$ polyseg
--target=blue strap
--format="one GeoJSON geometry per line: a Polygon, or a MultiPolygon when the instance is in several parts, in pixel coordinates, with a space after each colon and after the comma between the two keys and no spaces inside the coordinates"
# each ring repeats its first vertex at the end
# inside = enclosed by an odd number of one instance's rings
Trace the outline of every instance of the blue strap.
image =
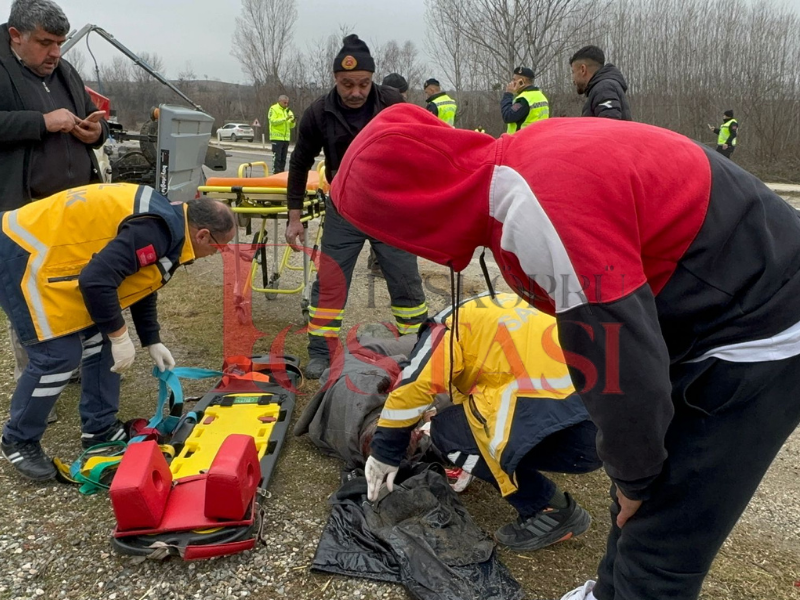
{"type": "MultiPolygon", "coordinates": [[[[156,429],[163,435],[169,435],[175,430],[181,418],[173,415],[164,416],[164,411],[171,390],[173,397],[173,406],[182,406],[184,397],[180,379],[199,380],[223,375],[222,371],[188,367],[181,367],[171,370],[160,371],[157,367],[153,367],[153,374],[159,381],[159,394],[156,412],[147,425],[148,428],[156,429]]],[[[142,442],[146,436],[138,436],[130,440],[130,443],[142,442]]]]}
{"type": "MultiPolygon", "coordinates": [[[[173,433],[185,418],[192,417],[197,420],[198,416],[194,411],[181,416],[169,415],[165,417],[164,412],[171,390],[173,397],[173,407],[183,405],[184,397],[180,379],[189,379],[196,380],[222,376],[223,372],[214,370],[186,367],[178,368],[162,372],[155,366],[152,373],[159,381],[159,394],[156,412],[146,427],[158,430],[161,435],[167,436],[173,433]]],[[[72,480],[81,485],[80,492],[87,495],[93,494],[102,489],[109,489],[101,481],[104,471],[109,468],[116,468],[127,445],[124,441],[116,441],[98,444],[85,451],[72,464],[69,469],[72,480]],[[86,477],[81,472],[84,461],[89,454],[103,448],[118,448],[111,456],[117,458],[116,462],[111,461],[94,467],[86,477]]],[[[130,440],[127,444],[145,441],[146,436],[138,436],[130,440]]]]}

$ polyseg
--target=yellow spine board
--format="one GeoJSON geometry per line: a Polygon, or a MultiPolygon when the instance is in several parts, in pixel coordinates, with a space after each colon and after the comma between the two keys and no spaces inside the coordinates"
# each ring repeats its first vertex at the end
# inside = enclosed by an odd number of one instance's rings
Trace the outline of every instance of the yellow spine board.
{"type": "MultiPolygon", "coordinates": [[[[208,408],[189,436],[180,454],[171,462],[170,469],[175,479],[196,475],[206,472],[211,465],[218,450],[228,435],[235,434],[251,435],[254,439],[259,459],[263,458],[268,448],[272,430],[280,415],[280,404],[273,404],[235,403],[231,406],[212,406],[208,408]]],[[[256,400],[265,394],[232,394],[238,399],[245,402],[249,399],[256,400]]]]}

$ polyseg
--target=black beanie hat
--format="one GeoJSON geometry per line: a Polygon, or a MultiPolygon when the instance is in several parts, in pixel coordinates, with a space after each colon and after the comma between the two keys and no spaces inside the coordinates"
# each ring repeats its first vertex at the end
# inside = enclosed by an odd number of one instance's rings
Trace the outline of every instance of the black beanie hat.
{"type": "Polygon", "coordinates": [[[726,110],[723,114],[725,117],[732,118],[734,117],[734,113],[733,110],[729,109],[730,110],[726,110]]]}
{"type": "Polygon", "coordinates": [[[334,59],[333,68],[333,72],[352,71],[364,71],[375,72],[375,67],[374,61],[366,44],[361,40],[354,33],[344,38],[342,48],[334,59]]]}
{"type": "Polygon", "coordinates": [[[397,73],[391,73],[384,78],[381,85],[391,87],[397,89],[400,93],[404,93],[408,91],[409,86],[405,78],[401,75],[397,73]]]}

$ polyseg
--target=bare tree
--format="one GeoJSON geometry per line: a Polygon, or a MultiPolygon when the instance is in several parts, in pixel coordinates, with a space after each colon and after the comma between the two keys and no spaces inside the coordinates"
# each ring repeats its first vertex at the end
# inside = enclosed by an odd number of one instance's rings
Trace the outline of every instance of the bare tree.
{"type": "Polygon", "coordinates": [[[372,54],[376,64],[375,80],[379,82],[390,73],[400,73],[407,81],[410,88],[415,89],[420,86],[424,78],[424,65],[420,62],[418,50],[413,42],[407,40],[402,46],[394,39],[385,44],[373,46],[372,54]]]}
{"type": "Polygon", "coordinates": [[[426,0],[426,21],[429,33],[428,39],[429,53],[443,71],[456,90],[467,89],[500,90],[515,66],[523,65],[532,68],[540,81],[556,76],[551,71],[563,68],[558,62],[567,50],[582,40],[585,31],[597,16],[598,0],[426,0]]]}
{"type": "Polygon", "coordinates": [[[715,139],[705,127],[708,122],[717,125],[724,109],[734,109],[740,121],[737,162],[765,176],[790,176],[800,170],[800,72],[796,67],[800,54],[800,17],[795,10],[763,0],[581,0],[430,0],[426,1],[427,47],[429,55],[458,93],[460,127],[472,127],[479,124],[496,134],[502,131],[498,108],[499,95],[512,68],[520,64],[534,68],[537,83],[549,97],[552,116],[579,115],[583,99],[575,95],[567,59],[577,48],[593,43],[604,49],[607,60],[619,67],[627,79],[634,118],[683,133],[714,146],[715,139]]]}
{"type": "Polygon", "coordinates": [[[243,70],[257,86],[270,84],[282,86],[286,54],[293,38],[293,31],[298,17],[296,0],[242,0],[241,16],[236,18],[237,27],[233,37],[232,55],[240,61],[243,70]]]}
{"type": "Polygon", "coordinates": [[[85,54],[79,49],[75,47],[69,54],[67,58],[68,62],[70,63],[80,76],[82,80],[87,81],[93,79],[93,74],[90,75],[86,68],[87,67],[85,54]]]}
{"type": "Polygon", "coordinates": [[[429,34],[426,39],[427,49],[436,66],[443,70],[447,77],[440,77],[449,82],[457,91],[464,88],[465,80],[465,74],[468,70],[470,58],[474,58],[474,47],[467,38],[462,28],[454,25],[463,20],[464,4],[459,0],[425,0],[426,9],[425,18],[429,34]]]}
{"type": "Polygon", "coordinates": [[[190,61],[186,61],[184,67],[178,74],[178,78],[176,82],[176,85],[181,91],[190,96],[193,92],[195,88],[195,83],[197,76],[190,61]]]}

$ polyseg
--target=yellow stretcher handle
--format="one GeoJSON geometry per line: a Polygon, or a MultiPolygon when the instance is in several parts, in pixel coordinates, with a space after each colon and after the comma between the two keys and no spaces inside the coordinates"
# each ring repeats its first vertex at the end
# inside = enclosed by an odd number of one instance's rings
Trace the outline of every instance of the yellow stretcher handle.
{"type": "Polygon", "coordinates": [[[238,177],[241,178],[245,177],[245,172],[247,168],[255,167],[258,166],[263,168],[264,172],[264,177],[269,176],[268,166],[266,162],[262,161],[254,161],[256,162],[245,163],[241,165],[238,170],[238,177]]]}

